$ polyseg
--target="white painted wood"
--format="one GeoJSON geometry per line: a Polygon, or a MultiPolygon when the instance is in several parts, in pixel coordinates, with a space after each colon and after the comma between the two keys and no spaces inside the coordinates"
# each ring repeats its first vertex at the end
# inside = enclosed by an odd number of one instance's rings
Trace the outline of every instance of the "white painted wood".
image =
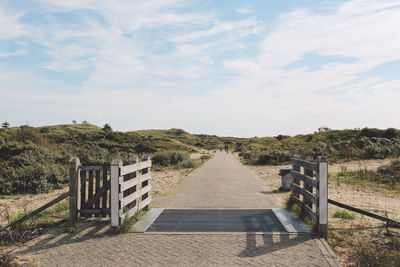
{"type": "Polygon", "coordinates": [[[145,207],[150,204],[150,203],[152,199],[150,195],[146,198],[146,199],[139,203],[139,210],[143,209],[145,207]]]}
{"type": "Polygon", "coordinates": [[[318,192],[319,196],[319,204],[318,208],[319,222],[319,229],[320,233],[322,236],[326,236],[327,232],[328,218],[328,165],[327,161],[323,161],[319,162],[319,188],[318,192]]]}
{"type": "Polygon", "coordinates": [[[111,164],[111,187],[110,191],[111,191],[110,195],[111,199],[111,226],[116,227],[120,225],[119,206],[120,202],[119,185],[120,171],[122,167],[122,161],[118,160],[113,160],[111,164]]]}
{"type": "Polygon", "coordinates": [[[140,189],[136,191],[129,195],[124,198],[122,198],[121,203],[121,209],[132,202],[137,199],[141,196],[141,191],[140,189]]]}
{"type": "Polygon", "coordinates": [[[131,179],[125,182],[121,182],[121,192],[122,192],[139,184],[140,182],[139,177],[137,177],[132,179],[131,179]]]}
{"type": "Polygon", "coordinates": [[[151,167],[151,160],[146,160],[148,161],[138,162],[130,165],[124,166],[122,167],[121,171],[121,175],[124,175],[135,172],[142,169],[151,167]]]}

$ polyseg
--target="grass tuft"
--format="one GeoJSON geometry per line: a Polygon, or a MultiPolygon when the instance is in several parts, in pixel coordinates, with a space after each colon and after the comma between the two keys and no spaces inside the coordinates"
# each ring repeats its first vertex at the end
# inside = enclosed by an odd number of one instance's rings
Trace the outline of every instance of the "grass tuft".
{"type": "Polygon", "coordinates": [[[354,214],[349,212],[345,210],[337,210],[339,211],[335,211],[333,215],[334,218],[349,219],[354,219],[355,217],[355,215],[354,214]]]}

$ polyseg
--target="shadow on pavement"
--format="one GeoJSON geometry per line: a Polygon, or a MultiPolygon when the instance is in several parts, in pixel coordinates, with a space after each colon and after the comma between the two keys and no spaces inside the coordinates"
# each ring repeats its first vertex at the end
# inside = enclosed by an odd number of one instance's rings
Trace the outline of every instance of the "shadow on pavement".
{"type": "Polygon", "coordinates": [[[69,244],[77,243],[89,239],[100,238],[111,235],[113,235],[107,231],[110,229],[110,219],[109,218],[105,219],[98,219],[88,220],[82,219],[77,225],[76,230],[72,233],[64,233],[64,225],[53,229],[50,229],[41,236],[37,237],[37,239],[32,240],[26,244],[30,247],[21,248],[17,253],[18,255],[22,255],[47,249],[69,244]],[[30,242],[33,245],[29,245],[30,242]]]}
{"type": "Polygon", "coordinates": [[[256,257],[262,255],[267,254],[294,246],[305,242],[313,238],[308,235],[300,235],[292,236],[286,233],[270,234],[263,234],[262,237],[263,241],[263,245],[257,245],[256,238],[257,234],[250,234],[250,233],[246,235],[246,246],[244,250],[237,256],[242,257],[256,257]]]}

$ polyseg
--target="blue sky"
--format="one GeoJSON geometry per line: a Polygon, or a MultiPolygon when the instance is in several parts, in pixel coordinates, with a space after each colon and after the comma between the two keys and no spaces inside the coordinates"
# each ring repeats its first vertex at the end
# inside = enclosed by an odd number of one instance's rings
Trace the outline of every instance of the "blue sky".
{"type": "Polygon", "coordinates": [[[154,0],[123,1],[89,0],[49,1],[0,0],[0,120],[15,126],[28,123],[35,126],[87,121],[101,126],[108,122],[116,130],[183,128],[190,132],[246,137],[309,133],[324,125],[334,129],[366,127],[400,127],[400,1],[274,1],[216,0],[212,1],[154,0]]]}

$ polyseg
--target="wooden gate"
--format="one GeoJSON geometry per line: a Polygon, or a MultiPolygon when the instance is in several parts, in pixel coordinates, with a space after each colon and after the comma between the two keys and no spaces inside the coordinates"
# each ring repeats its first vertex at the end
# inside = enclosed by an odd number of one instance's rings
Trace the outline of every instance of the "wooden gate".
{"type": "Polygon", "coordinates": [[[72,158],[70,161],[70,222],[75,225],[79,215],[82,217],[90,217],[94,216],[98,217],[111,216],[111,222],[112,226],[119,226],[126,216],[132,216],[141,209],[147,209],[151,201],[150,193],[151,189],[149,182],[151,175],[150,169],[151,165],[151,160],[149,156],[145,156],[139,159],[138,157],[133,158],[125,165],[119,160],[115,160],[110,164],[84,166],[80,164],[79,158],[72,158]]]}
{"type": "Polygon", "coordinates": [[[110,164],[84,166],[80,164],[79,158],[72,158],[70,162],[70,198],[71,222],[76,221],[78,214],[82,217],[103,216],[111,216],[110,207],[110,164]]]}

